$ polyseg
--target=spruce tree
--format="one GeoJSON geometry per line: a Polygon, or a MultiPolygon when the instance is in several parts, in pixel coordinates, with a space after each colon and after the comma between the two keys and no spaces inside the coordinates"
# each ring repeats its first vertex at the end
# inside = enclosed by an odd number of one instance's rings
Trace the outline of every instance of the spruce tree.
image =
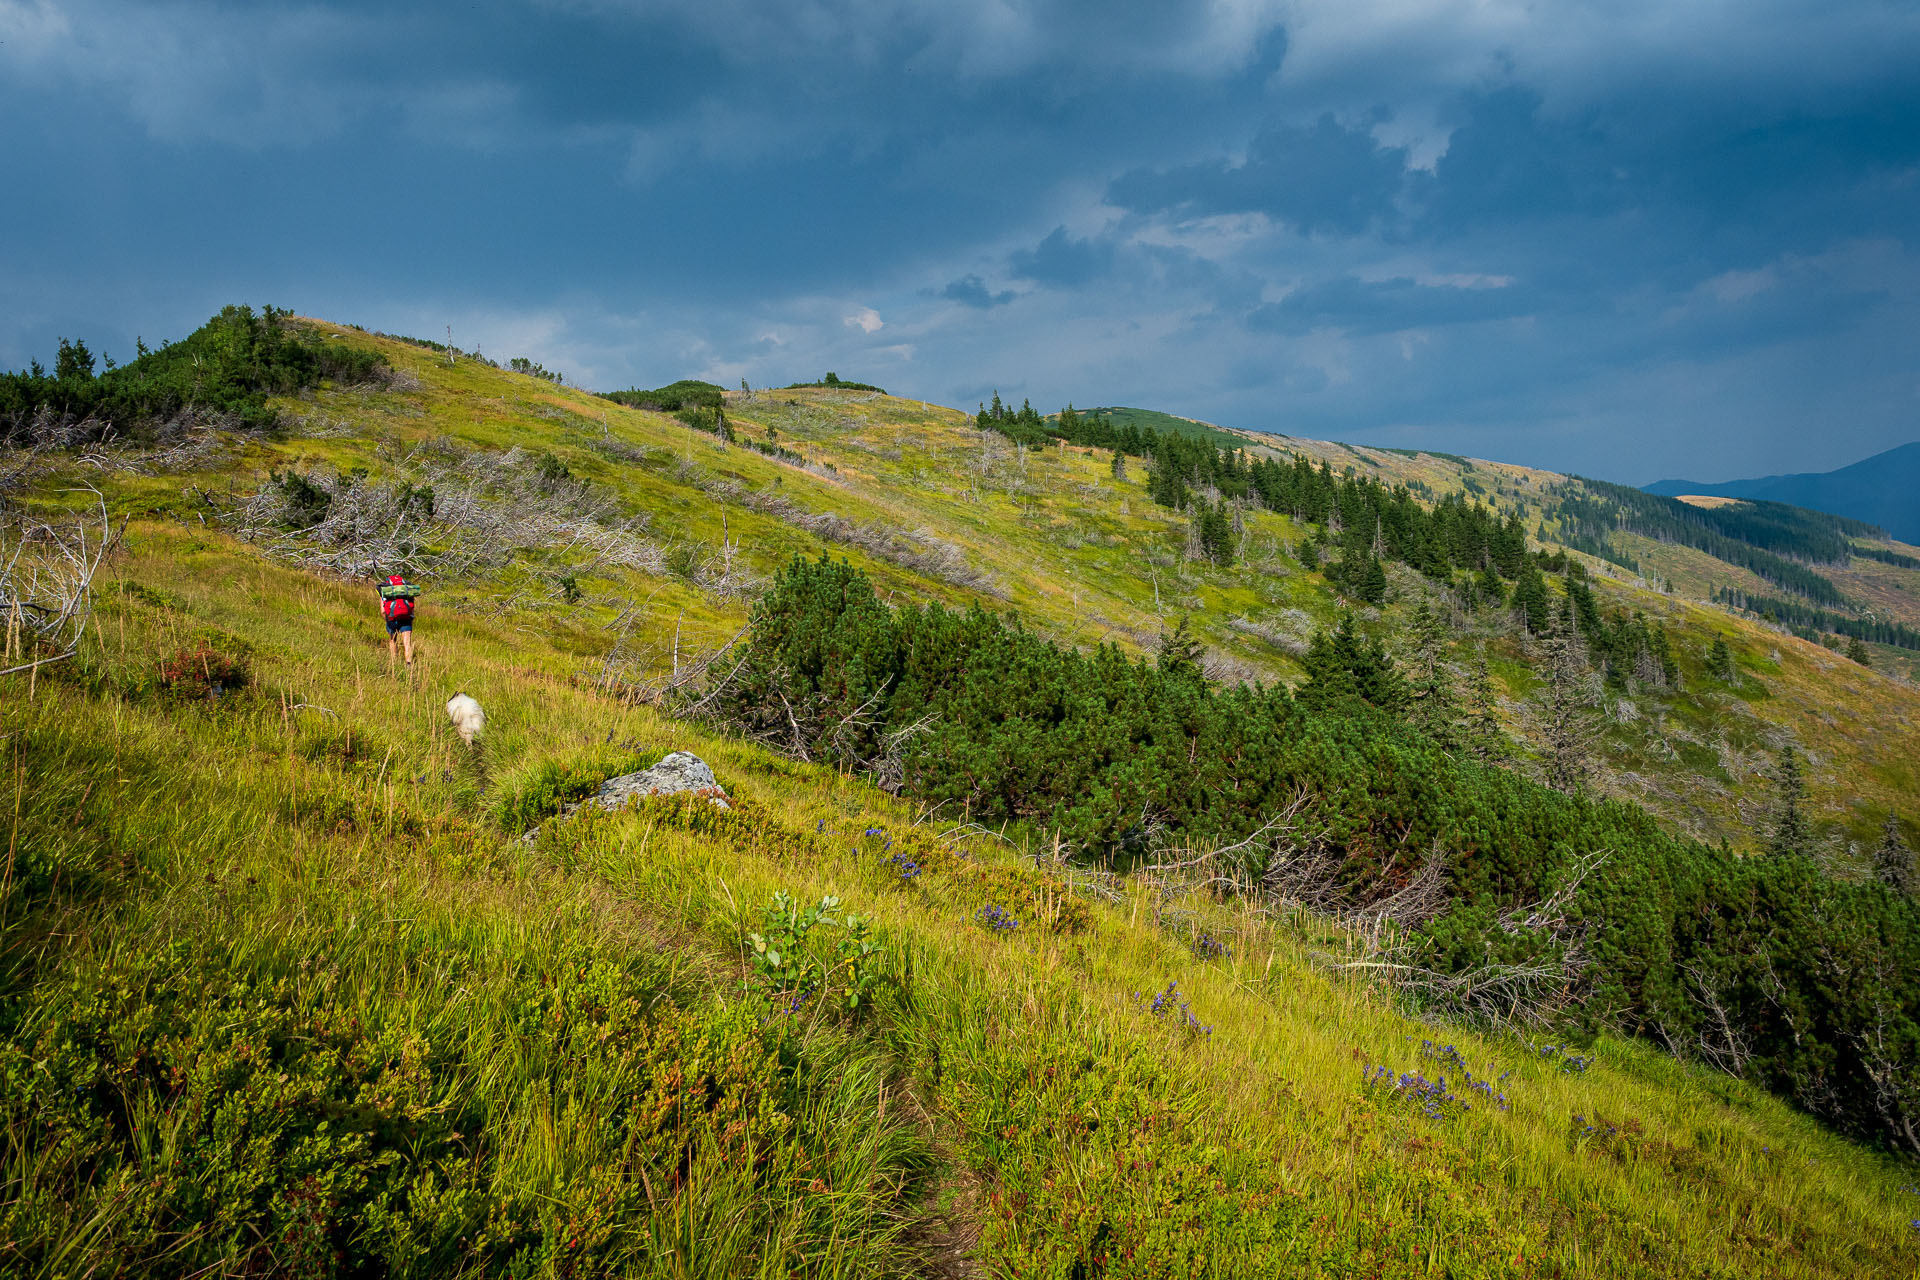
{"type": "Polygon", "coordinates": [[[1468,748],[1477,760],[1487,763],[1507,755],[1507,740],[1497,717],[1496,700],[1486,646],[1483,642],[1479,647],[1469,680],[1465,732],[1468,748]]]}
{"type": "Polygon", "coordinates": [[[1595,732],[1591,722],[1592,699],[1586,650],[1572,616],[1563,616],[1551,631],[1546,647],[1548,685],[1543,710],[1544,759],[1546,784],[1568,795],[1582,792],[1589,783],[1594,767],[1592,749],[1595,732]]]}
{"type": "Polygon", "coordinates": [[[1388,583],[1382,563],[1376,556],[1368,555],[1358,587],[1358,593],[1370,604],[1378,606],[1385,602],[1388,590],[1388,583]]]}
{"type": "Polygon", "coordinates": [[[1457,737],[1455,721],[1459,710],[1445,660],[1448,637],[1446,623],[1427,601],[1422,600],[1410,618],[1411,648],[1407,674],[1413,700],[1413,722],[1424,732],[1444,745],[1452,745],[1457,737]]]}
{"type": "Polygon", "coordinates": [[[1730,683],[1737,681],[1737,674],[1732,653],[1724,636],[1717,636],[1710,651],[1707,665],[1709,673],[1720,680],[1730,683]]]}
{"type": "Polygon", "coordinates": [[[1192,633],[1188,616],[1184,614],[1178,618],[1175,628],[1170,632],[1163,631],[1158,640],[1156,657],[1158,669],[1167,673],[1184,675],[1197,679],[1203,676],[1201,664],[1205,651],[1204,643],[1192,633]]]}
{"type": "Polygon", "coordinates": [[[1548,632],[1551,619],[1551,603],[1544,577],[1530,557],[1522,568],[1513,597],[1514,608],[1520,613],[1529,634],[1539,635],[1548,632]]]}
{"type": "Polygon", "coordinates": [[[1788,743],[1782,750],[1774,778],[1776,788],[1773,830],[1769,844],[1770,852],[1779,857],[1811,856],[1813,849],[1813,834],[1802,808],[1805,797],[1805,785],[1797,754],[1792,745],[1788,743]]]}
{"type": "Polygon", "coordinates": [[[1309,676],[1296,695],[1309,706],[1330,706],[1355,700],[1392,713],[1406,713],[1412,701],[1411,691],[1379,638],[1366,639],[1357,629],[1353,613],[1346,612],[1333,632],[1320,631],[1313,636],[1303,662],[1309,676]]]}
{"type": "Polygon", "coordinates": [[[1880,881],[1898,893],[1905,895],[1913,892],[1917,880],[1915,854],[1902,835],[1898,813],[1890,811],[1885,824],[1882,841],[1875,851],[1874,860],[1875,872],[1880,881]]]}
{"type": "Polygon", "coordinates": [[[1125,455],[1120,449],[1116,448],[1113,453],[1110,470],[1112,478],[1115,482],[1124,482],[1127,478],[1125,455]]]}
{"type": "Polygon", "coordinates": [[[1846,650],[1846,656],[1851,660],[1863,666],[1871,667],[1872,663],[1870,653],[1863,641],[1859,637],[1854,637],[1849,640],[1846,650]]]}
{"type": "Polygon", "coordinates": [[[1226,512],[1223,501],[1210,507],[1197,505],[1193,518],[1202,555],[1216,566],[1227,567],[1233,563],[1234,553],[1231,521],[1226,512]]]}

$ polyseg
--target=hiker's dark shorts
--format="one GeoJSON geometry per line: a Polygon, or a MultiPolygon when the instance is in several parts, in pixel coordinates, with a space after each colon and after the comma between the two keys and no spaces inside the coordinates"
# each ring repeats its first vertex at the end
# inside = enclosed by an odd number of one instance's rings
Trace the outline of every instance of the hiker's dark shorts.
{"type": "Polygon", "coordinates": [[[387,632],[390,637],[400,632],[410,632],[412,628],[412,621],[410,617],[403,619],[386,619],[386,626],[387,632]]]}

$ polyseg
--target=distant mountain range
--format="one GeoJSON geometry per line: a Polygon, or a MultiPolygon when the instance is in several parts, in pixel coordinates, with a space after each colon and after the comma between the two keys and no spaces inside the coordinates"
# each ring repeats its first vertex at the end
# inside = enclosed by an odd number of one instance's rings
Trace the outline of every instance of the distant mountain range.
{"type": "Polygon", "coordinates": [[[1779,475],[1715,483],[1686,480],[1664,480],[1645,486],[1645,492],[1663,496],[1702,495],[1775,501],[1863,520],[1879,526],[1903,542],[1920,544],[1920,440],[1881,453],[1841,469],[1825,473],[1779,475]]]}

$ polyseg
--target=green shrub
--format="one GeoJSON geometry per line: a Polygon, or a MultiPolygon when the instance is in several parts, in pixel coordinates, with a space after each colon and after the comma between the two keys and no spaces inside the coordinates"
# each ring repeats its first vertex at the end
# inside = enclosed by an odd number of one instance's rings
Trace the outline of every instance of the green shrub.
{"type": "Polygon", "coordinates": [[[1673,835],[1641,807],[1567,797],[1516,774],[1457,758],[1395,713],[1405,689],[1386,654],[1338,632],[1315,647],[1313,680],[1297,699],[1282,688],[1213,688],[1188,661],[1135,662],[1110,645],[1080,654],[983,612],[883,605],[862,573],[825,559],[793,562],[756,606],[743,663],[719,701],[734,726],[776,748],[799,740],[813,760],[862,768],[886,755],[908,793],[984,820],[1045,822],[1085,856],[1123,862],[1146,851],[1154,829],[1194,842],[1232,846],[1244,881],[1261,884],[1275,849],[1257,837],[1272,815],[1295,808],[1297,833],[1327,856],[1331,890],[1362,906],[1396,890],[1410,871],[1404,851],[1433,848],[1446,860],[1447,904],[1417,932],[1423,964],[1445,974],[1558,969],[1576,946],[1587,962],[1541,1008],[1591,1026],[1614,1025],[1662,1042],[1719,1046],[1745,1060],[1745,1073],[1844,1128],[1910,1146],[1920,1125],[1920,908],[1882,886],[1836,881],[1803,856],[1747,859],[1673,835]],[[1563,925],[1549,931],[1514,923],[1555,894],[1566,898],[1563,925]]]}
{"type": "Polygon", "coordinates": [[[836,1070],[778,1025],[763,1028],[743,1005],[680,1008],[653,954],[607,956],[575,943],[529,966],[434,947],[403,962],[444,977],[461,998],[410,1004],[404,994],[364,986],[340,965],[354,944],[336,935],[284,949],[255,938],[230,953],[216,932],[196,939],[134,946],[39,993],[33,1023],[0,1040],[0,1131],[14,1162],[0,1220],[8,1274],[511,1275],[631,1275],[686,1243],[731,1258],[737,1274],[786,1274],[772,1240],[853,1232],[878,1249],[896,1229],[886,1211],[906,1180],[901,1146],[858,1178],[802,1205],[806,1185],[863,1135],[845,1135],[809,1096],[808,1073],[836,1070]],[[547,1162],[528,1128],[565,1116],[569,1161],[547,1162]]]}
{"type": "Polygon", "coordinates": [[[187,701],[210,701],[245,688],[251,681],[250,667],[245,654],[226,652],[203,640],[193,645],[181,648],[158,664],[156,676],[159,687],[172,697],[187,701]]]}
{"type": "Polygon", "coordinates": [[[637,753],[623,748],[602,747],[564,757],[540,760],[517,777],[504,781],[489,813],[494,824],[507,832],[521,832],[589,796],[607,779],[647,769],[664,757],[664,752],[637,753]]]}
{"type": "Polygon", "coordinates": [[[248,306],[228,306],[188,337],[155,350],[141,349],[138,358],[94,377],[90,353],[64,342],[54,376],[48,377],[36,362],[27,372],[0,374],[0,437],[13,444],[24,438],[37,415],[47,413],[67,422],[95,424],[86,436],[95,439],[110,429],[137,436],[190,409],[227,416],[244,429],[268,429],[278,422],[267,398],[315,386],[322,381],[363,382],[375,377],[386,362],[379,354],[326,340],[289,320],[289,313],[269,306],[258,315],[248,306]]]}

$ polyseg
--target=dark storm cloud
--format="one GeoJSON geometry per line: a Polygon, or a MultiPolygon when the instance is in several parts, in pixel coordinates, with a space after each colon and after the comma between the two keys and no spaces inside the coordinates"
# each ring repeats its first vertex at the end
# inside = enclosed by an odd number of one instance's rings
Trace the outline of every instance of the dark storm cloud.
{"type": "Polygon", "coordinates": [[[1063,225],[1054,229],[1032,249],[1015,251],[1011,259],[1011,270],[1016,277],[1056,288],[1070,288],[1088,284],[1107,272],[1113,264],[1113,247],[1109,242],[1072,237],[1063,225]]]}
{"type": "Polygon", "coordinates": [[[1344,127],[1330,115],[1322,115],[1311,128],[1272,127],[1255,136],[1244,163],[1205,162],[1162,171],[1135,170],[1116,179],[1107,192],[1110,203],[1138,212],[1195,216],[1254,212],[1265,213],[1304,232],[1327,230],[1354,234],[1388,212],[1404,183],[1406,155],[1402,149],[1382,146],[1365,129],[1344,127]]]}
{"type": "Polygon", "coordinates": [[[1280,301],[1255,308],[1248,316],[1248,326],[1259,331],[1295,335],[1330,327],[1360,334],[1386,333],[1436,326],[1478,322],[1526,314],[1533,299],[1524,291],[1508,287],[1507,282],[1423,285],[1407,277],[1372,282],[1344,277],[1295,290],[1280,301]]]}
{"type": "Polygon", "coordinates": [[[966,306],[983,309],[1004,305],[1013,301],[1016,295],[1010,290],[991,292],[979,275],[969,275],[948,283],[939,296],[966,306]]]}

